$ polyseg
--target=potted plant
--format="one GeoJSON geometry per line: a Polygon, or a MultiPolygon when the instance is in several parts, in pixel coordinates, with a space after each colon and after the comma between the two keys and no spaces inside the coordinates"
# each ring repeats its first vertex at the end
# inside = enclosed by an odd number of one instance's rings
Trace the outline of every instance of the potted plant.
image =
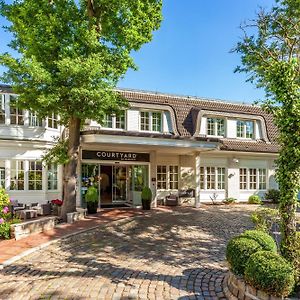
{"type": "Polygon", "coordinates": [[[150,210],[151,206],[152,196],[152,192],[150,188],[148,187],[144,187],[141,194],[142,206],[143,209],[146,210],[150,210]]]}
{"type": "Polygon", "coordinates": [[[51,200],[51,202],[53,211],[53,215],[58,216],[62,215],[61,214],[61,209],[63,202],[63,200],[58,199],[55,199],[51,200]]]}
{"type": "Polygon", "coordinates": [[[89,214],[92,214],[97,213],[98,203],[98,191],[96,187],[92,186],[91,185],[88,189],[86,194],[85,195],[85,199],[87,206],[87,210],[89,214]]]}

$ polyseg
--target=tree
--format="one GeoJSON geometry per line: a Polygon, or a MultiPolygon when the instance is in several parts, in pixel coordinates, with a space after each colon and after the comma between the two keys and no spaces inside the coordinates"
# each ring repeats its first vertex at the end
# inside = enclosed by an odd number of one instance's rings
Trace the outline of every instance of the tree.
{"type": "Polygon", "coordinates": [[[283,255],[291,261],[295,261],[296,218],[297,198],[300,187],[300,0],[275,1],[277,2],[270,12],[260,11],[255,20],[242,27],[244,34],[243,40],[239,42],[234,50],[241,54],[242,66],[238,67],[236,71],[249,73],[248,80],[265,89],[267,98],[262,104],[263,108],[273,114],[275,123],[279,131],[279,139],[280,151],[277,163],[278,170],[276,175],[280,190],[280,209],[282,228],[282,241],[281,248],[283,255]]]}
{"type": "Polygon", "coordinates": [[[152,39],[152,32],[158,29],[162,18],[161,14],[162,0],[55,0],[14,0],[12,4],[8,4],[0,0],[0,13],[9,20],[11,25],[6,29],[14,35],[9,47],[17,52],[16,58],[11,54],[5,53],[0,56],[0,64],[6,66],[7,70],[1,78],[5,83],[11,84],[14,92],[18,94],[18,106],[37,112],[40,117],[45,117],[52,113],[59,114],[61,122],[68,130],[67,156],[68,160],[65,167],[63,217],[69,212],[75,211],[76,201],[75,187],[80,139],[80,129],[85,119],[92,119],[101,122],[105,113],[112,111],[118,112],[120,108],[126,106],[126,101],[114,89],[118,80],[122,77],[129,68],[136,68],[130,55],[131,51],[137,51],[145,43],[152,39]]]}

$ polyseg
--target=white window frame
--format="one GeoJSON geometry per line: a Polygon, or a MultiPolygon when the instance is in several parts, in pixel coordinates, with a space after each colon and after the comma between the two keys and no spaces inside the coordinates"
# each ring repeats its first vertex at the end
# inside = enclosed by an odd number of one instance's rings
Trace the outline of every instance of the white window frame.
{"type": "Polygon", "coordinates": [[[214,190],[222,191],[226,190],[226,184],[227,186],[226,177],[227,170],[225,166],[201,166],[200,169],[200,190],[209,190],[207,191],[214,190]],[[214,188],[212,188],[212,183],[214,184],[214,188]]]}
{"type": "Polygon", "coordinates": [[[6,176],[5,161],[0,161],[3,162],[3,166],[0,166],[0,188],[1,188],[5,189],[6,185],[6,176]]]}
{"type": "Polygon", "coordinates": [[[207,116],[206,121],[206,135],[208,136],[225,137],[226,135],[226,120],[225,118],[217,117],[207,116]],[[219,121],[223,121],[223,134],[219,134],[219,121]],[[209,124],[213,124],[212,125],[212,129],[213,133],[209,132],[210,131],[209,124]],[[210,123],[209,119],[210,120],[212,120],[212,123],[210,123]]]}
{"type": "Polygon", "coordinates": [[[40,191],[44,190],[43,187],[43,165],[41,161],[39,160],[31,160],[30,162],[29,160],[28,177],[28,190],[31,191],[40,191]],[[34,175],[34,179],[30,179],[30,177],[31,171],[34,175]],[[40,164],[42,168],[40,169],[42,170],[37,169],[37,165],[40,164]],[[37,174],[40,173],[41,177],[40,179],[37,179],[37,174]],[[33,162],[34,167],[35,168],[31,169],[31,165],[33,162]],[[37,189],[39,181],[41,185],[39,186],[42,188],[38,188],[37,189]],[[30,188],[30,184],[33,183],[33,188],[30,188]]]}
{"type": "Polygon", "coordinates": [[[9,95],[9,119],[10,125],[22,126],[25,125],[25,111],[16,107],[12,107],[12,97],[17,103],[17,96],[15,95],[9,95]],[[12,116],[14,116],[16,121],[15,123],[12,123],[12,116]],[[15,113],[12,113],[12,109],[16,110],[15,111],[15,113]]]}
{"type": "Polygon", "coordinates": [[[49,164],[47,168],[47,190],[52,191],[57,191],[58,189],[58,165],[56,164],[49,164]]]}
{"type": "Polygon", "coordinates": [[[256,124],[255,120],[237,119],[236,122],[236,135],[238,139],[245,139],[254,140],[256,137],[255,130],[256,132],[256,124]],[[250,124],[251,122],[253,127],[252,137],[247,136],[247,130],[249,122],[250,124]],[[238,131],[239,123],[240,121],[241,123],[241,136],[238,135],[239,129],[238,131]]]}
{"type": "Polygon", "coordinates": [[[239,170],[240,174],[239,179],[239,186],[240,190],[244,191],[249,190],[253,191],[257,190],[262,191],[266,191],[268,188],[268,179],[267,181],[268,175],[267,177],[268,172],[267,168],[240,168],[239,170]],[[241,170],[246,170],[246,182],[242,181],[241,183],[241,177],[242,175],[245,179],[245,174],[241,175],[241,170]],[[266,187],[264,188],[260,188],[262,184],[266,187]],[[255,184],[255,189],[254,187],[255,184]]]}
{"type": "Polygon", "coordinates": [[[0,124],[5,125],[6,123],[6,107],[5,103],[6,103],[5,95],[3,94],[1,94],[0,105],[0,124]],[[2,119],[2,123],[1,121],[2,119]]]}
{"type": "Polygon", "coordinates": [[[157,165],[156,169],[157,179],[157,190],[178,190],[179,188],[179,171],[180,169],[178,165],[170,164],[172,165],[157,165]],[[158,186],[161,185],[165,186],[165,188],[162,188],[158,186]],[[164,168],[166,172],[162,172],[162,168],[164,168]],[[159,176],[163,174],[163,177],[159,176]],[[162,181],[161,177],[162,178],[164,179],[162,181]],[[160,168],[160,173],[159,171],[160,168]]]}
{"type": "Polygon", "coordinates": [[[14,191],[22,191],[26,190],[26,168],[25,161],[21,160],[12,160],[10,166],[10,177],[9,190],[14,191]],[[14,183],[17,188],[22,181],[23,183],[23,189],[16,188],[12,188],[12,183],[14,183]],[[19,179],[20,173],[23,172],[23,179],[19,179]],[[12,178],[12,175],[15,174],[15,178],[12,178]]]}
{"type": "Polygon", "coordinates": [[[124,128],[119,127],[117,124],[121,122],[117,119],[120,119],[120,116],[116,114],[106,114],[104,119],[109,118],[111,119],[110,124],[111,122],[111,126],[107,126],[107,124],[103,123],[102,128],[105,129],[112,130],[110,129],[117,130],[126,130],[127,126],[127,112],[125,109],[122,113],[124,117],[124,119],[123,124],[124,122],[124,128]]]}
{"type": "Polygon", "coordinates": [[[57,114],[53,113],[49,116],[48,115],[47,122],[47,127],[49,128],[58,129],[58,124],[59,118],[57,114]]]}
{"type": "Polygon", "coordinates": [[[39,118],[35,112],[33,112],[29,111],[29,127],[43,127],[43,119],[39,118]]]}
{"type": "Polygon", "coordinates": [[[161,111],[155,111],[141,110],[140,113],[140,125],[139,127],[140,131],[147,132],[155,132],[162,133],[163,131],[163,112],[161,111]],[[148,129],[142,129],[143,122],[141,121],[145,118],[142,115],[143,113],[148,114],[148,119],[149,124],[148,129]],[[153,121],[154,119],[154,115],[152,114],[159,114],[160,116],[160,123],[159,128],[161,130],[155,130],[155,126],[157,127],[153,121]]]}

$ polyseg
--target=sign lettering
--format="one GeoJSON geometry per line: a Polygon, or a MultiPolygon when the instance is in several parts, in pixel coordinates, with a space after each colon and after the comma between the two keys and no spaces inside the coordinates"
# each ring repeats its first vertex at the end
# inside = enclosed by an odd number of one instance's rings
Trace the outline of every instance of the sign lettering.
{"type": "Polygon", "coordinates": [[[82,150],[82,159],[106,160],[121,161],[133,161],[148,162],[150,161],[150,157],[149,153],[142,153],[124,152],[104,151],[98,151],[82,150]]]}

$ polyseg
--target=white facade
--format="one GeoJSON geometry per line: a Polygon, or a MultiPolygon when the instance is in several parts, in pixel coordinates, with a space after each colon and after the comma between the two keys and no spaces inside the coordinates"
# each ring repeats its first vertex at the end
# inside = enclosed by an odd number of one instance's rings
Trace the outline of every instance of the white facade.
{"type": "MultiPolygon", "coordinates": [[[[124,160],[115,156],[110,159],[90,158],[81,158],[78,169],[77,206],[83,205],[84,194],[91,180],[93,185],[99,179],[100,204],[112,198],[129,203],[134,206],[140,205],[141,184],[150,186],[154,196],[153,205],[170,194],[180,195],[183,191],[192,190],[192,197],[182,197],[181,201],[197,206],[204,202],[219,202],[229,197],[235,198],[239,201],[247,201],[250,195],[256,194],[263,196],[268,189],[278,188],[274,177],[276,152],[226,150],[221,149],[221,138],[234,142],[239,141],[255,144],[261,142],[270,144],[267,125],[263,116],[248,113],[240,114],[233,110],[228,111],[201,109],[194,119],[194,131],[189,136],[183,136],[178,124],[188,127],[186,120],[181,120],[179,114],[167,100],[159,102],[141,102],[137,101],[129,101],[130,105],[122,117],[113,115],[107,117],[106,123],[101,125],[93,120],[89,121],[81,137],[81,154],[87,151],[114,153],[119,155],[148,154],[150,159],[138,161],[130,159],[124,160]],[[136,177],[135,172],[142,172],[142,177],[136,177]],[[93,176],[83,172],[93,172],[93,176]],[[122,190],[115,186],[122,186],[122,190]]],[[[1,92],[0,136],[0,183],[8,192],[11,198],[26,204],[37,202],[43,203],[62,196],[62,167],[45,166],[40,163],[45,150],[53,146],[53,137],[60,137],[61,129],[53,120],[54,116],[46,120],[38,120],[35,115],[27,111],[18,112],[9,105],[13,95],[1,92]]]]}

